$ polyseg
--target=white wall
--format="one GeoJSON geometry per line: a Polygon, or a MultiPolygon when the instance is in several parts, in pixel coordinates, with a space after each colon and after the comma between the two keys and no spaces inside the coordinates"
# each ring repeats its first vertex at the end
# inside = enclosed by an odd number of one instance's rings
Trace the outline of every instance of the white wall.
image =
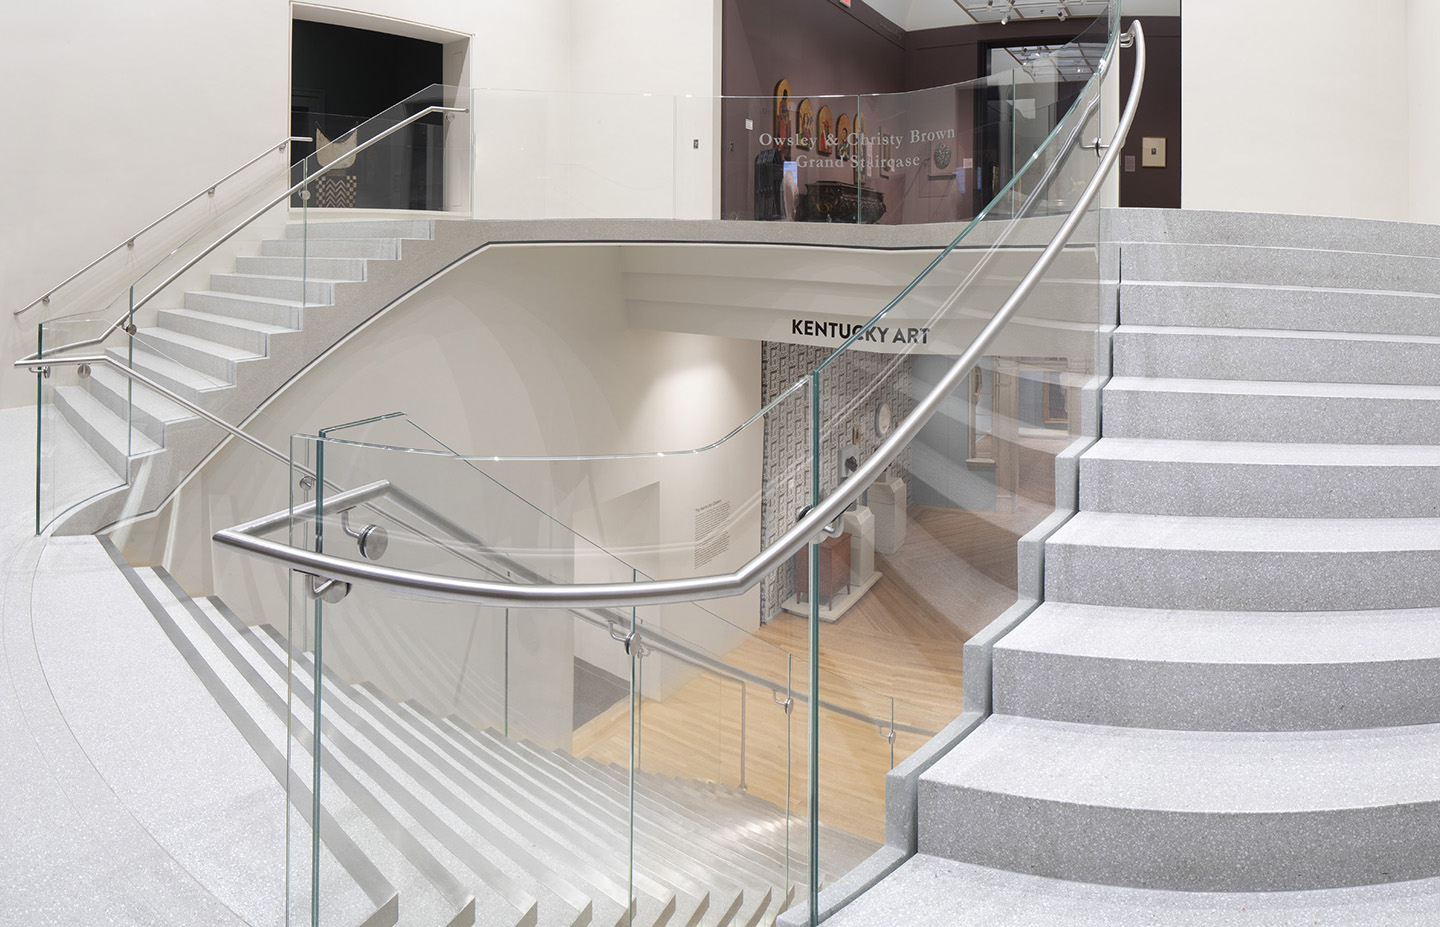
{"type": "MultiPolygon", "coordinates": [[[[0,153],[0,333],[0,408],[33,402],[33,377],[10,369],[11,362],[35,349],[35,326],[42,318],[101,309],[146,265],[145,248],[122,254],[102,287],[75,287],[15,322],[11,313],[179,203],[289,134],[290,4],[283,0],[158,0],[137,6],[98,0],[62,4],[9,4],[0,36],[0,104],[14,125],[0,153]]],[[[713,94],[719,89],[715,0],[491,0],[345,0],[343,10],[299,15],[419,36],[434,30],[473,37],[466,76],[472,87],[713,94]]],[[[586,184],[569,178],[554,190],[553,208],[563,215],[604,214],[637,176],[636,157],[655,146],[615,135],[605,106],[581,108],[601,123],[592,141],[577,145],[573,106],[554,113],[554,148],[583,157],[607,182],[586,184]]],[[[672,215],[677,189],[685,199],[684,215],[710,214],[712,194],[676,172],[666,139],[663,214],[672,215]]],[[[478,129],[491,156],[513,163],[540,163],[521,133],[508,133],[480,122],[478,129]]],[[[500,186],[517,194],[501,203],[516,215],[540,215],[536,186],[517,181],[513,171],[482,179],[478,197],[500,186]]],[[[683,126],[687,138],[703,137],[701,150],[686,150],[697,161],[713,156],[713,143],[702,132],[710,112],[702,111],[683,126]]],[[[654,196],[641,199],[641,215],[661,213],[654,196]]]]}
{"type": "MultiPolygon", "coordinates": [[[[403,411],[462,453],[497,455],[603,453],[683,449],[708,444],[759,409],[759,342],[630,328],[623,299],[620,249],[613,246],[514,246],[486,250],[440,278],[361,331],[268,405],[250,429],[277,448],[287,447],[287,435],[392,411],[403,411]]],[[[758,550],[762,430],[754,428],[722,448],[702,455],[615,462],[476,464],[483,470],[598,544],[655,575],[674,577],[733,570],[758,550]],[[719,498],[732,504],[731,550],[698,571],[693,563],[696,509],[719,498]]],[[[164,564],[192,594],[219,593],[247,621],[285,622],[284,578],[258,561],[217,549],[208,539],[217,529],[284,508],[289,502],[285,468],[232,441],[158,514],[117,533],[116,540],[132,562],[164,564]]],[[[349,486],[388,477],[489,540],[557,550],[546,562],[558,580],[628,581],[616,561],[563,531],[550,530],[536,513],[499,491],[466,465],[409,455],[392,455],[335,449],[327,454],[327,476],[349,486]]],[[[531,613],[524,620],[553,625],[534,641],[525,681],[538,693],[551,690],[568,724],[571,636],[576,654],[619,673],[624,668],[624,650],[604,633],[580,626],[566,616],[531,613]]],[[[721,654],[744,639],[691,608],[676,606],[641,616],[721,654]]],[[[436,609],[410,602],[388,619],[451,640],[467,623],[453,614],[431,622],[436,609]]],[[[385,563],[455,573],[463,563],[407,548],[397,532],[385,563]],[[407,554],[433,559],[406,562],[407,554]]],[[[739,629],[758,627],[757,592],[709,606],[739,629]]],[[[673,686],[687,671],[655,661],[646,684],[673,686]]],[[[373,593],[357,593],[334,613],[358,615],[373,593]]]]}
{"type": "Polygon", "coordinates": [[[1182,39],[1183,134],[1184,158],[1182,205],[1187,208],[1285,212],[1403,220],[1411,218],[1412,148],[1434,134],[1427,126],[1414,126],[1411,94],[1433,96],[1435,65],[1431,41],[1436,33],[1415,28],[1436,16],[1431,0],[1378,0],[1360,5],[1344,0],[1205,0],[1184,5],[1182,39]]]}
{"type": "Polygon", "coordinates": [[[1409,116],[1409,174],[1410,220],[1440,224],[1440,54],[1436,53],[1435,43],[1440,34],[1440,4],[1430,0],[1407,0],[1409,116]]]}

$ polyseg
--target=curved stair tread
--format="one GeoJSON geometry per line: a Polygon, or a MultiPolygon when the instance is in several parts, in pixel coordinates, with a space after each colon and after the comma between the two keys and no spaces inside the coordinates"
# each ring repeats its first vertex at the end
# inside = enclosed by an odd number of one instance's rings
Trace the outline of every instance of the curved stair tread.
{"type": "Polygon", "coordinates": [[[1392,551],[1440,551],[1440,518],[1240,518],[1217,516],[1179,516],[1102,512],[1079,512],[1049,538],[1049,545],[1185,551],[1240,551],[1256,553],[1351,553],[1392,551]]]}
{"type": "Polygon", "coordinates": [[[1440,826],[1440,782],[1432,763],[1440,745],[1440,725],[1318,732],[1237,732],[1175,731],[1076,724],[995,714],[919,779],[919,851],[984,866],[1100,884],[1187,891],[1293,891],[1398,882],[1440,875],[1433,849],[1440,826]]]}
{"type": "Polygon", "coordinates": [[[1205,379],[1115,376],[1104,386],[1105,392],[1192,393],[1245,396],[1288,396],[1312,398],[1365,399],[1428,401],[1440,400],[1440,387],[1430,386],[1387,384],[1205,379]]]}
{"type": "Polygon", "coordinates": [[[1440,723],[1440,609],[1313,612],[1187,610],[1046,602],[996,644],[993,653],[994,704],[997,712],[1043,719],[1115,726],[1221,731],[1329,730],[1440,723]]]}
{"type": "Polygon", "coordinates": [[[1234,611],[1142,608],[1047,601],[995,645],[996,651],[1021,651],[1097,659],[1175,663],[1281,665],[1388,663],[1440,660],[1440,607],[1362,611],[1234,611]]]}
{"type": "Polygon", "coordinates": [[[1372,886],[1276,893],[1256,892],[1184,892],[1095,885],[981,867],[920,853],[827,921],[827,927],[871,927],[876,924],[903,923],[910,927],[951,927],[962,924],[1026,927],[1294,927],[1314,924],[1351,927],[1431,927],[1440,908],[1440,878],[1372,886]]]}
{"type": "Polygon", "coordinates": [[[255,360],[265,356],[259,353],[209,340],[170,329],[154,328],[140,329],[140,335],[153,344],[152,350],[159,351],[170,345],[176,345],[216,356],[232,362],[255,360]]]}
{"type": "Polygon", "coordinates": [[[1174,812],[1196,815],[1252,815],[1303,816],[1308,812],[1330,812],[1412,806],[1415,811],[1428,808],[1440,826],[1440,777],[1435,774],[1434,757],[1440,754],[1440,725],[1318,732],[1201,732],[1109,727],[994,715],[965,740],[966,746],[943,757],[921,778],[924,787],[982,791],[1077,806],[1174,812]]]}
{"type": "Polygon", "coordinates": [[[290,333],[297,330],[284,326],[258,321],[225,316],[203,310],[187,309],[161,309],[162,317],[167,314],[183,318],[198,319],[219,322],[235,328],[242,328],[256,333],[269,335],[290,333]]]}
{"type": "Polygon", "coordinates": [[[1359,345],[1368,344],[1431,345],[1440,346],[1440,336],[1426,334],[1384,333],[1224,327],[1206,327],[1187,325],[1121,324],[1115,331],[1115,335],[1196,336],[1218,339],[1256,339],[1299,342],[1332,341],[1359,345]]]}
{"type": "Polygon", "coordinates": [[[1104,437],[1085,451],[1081,461],[1147,461],[1165,463],[1212,463],[1263,466],[1347,467],[1440,467],[1440,445],[1386,445],[1280,442],[1257,442],[1111,437],[1104,437]]]}

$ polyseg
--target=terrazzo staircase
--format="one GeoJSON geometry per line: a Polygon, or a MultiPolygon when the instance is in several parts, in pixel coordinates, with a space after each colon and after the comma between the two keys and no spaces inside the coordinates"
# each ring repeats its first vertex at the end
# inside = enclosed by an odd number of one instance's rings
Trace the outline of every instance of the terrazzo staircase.
{"type": "Polygon", "coordinates": [[[918,854],[828,922],[836,927],[879,924],[1132,925],[1434,925],[1440,917],[1440,559],[1440,258],[1440,227],[1316,218],[1125,210],[1120,216],[1120,323],[1113,340],[1114,375],[1102,395],[1102,437],[1079,461],[1079,512],[1044,545],[1045,602],[993,649],[993,715],[919,779],[918,854]]]}
{"type": "MultiPolygon", "coordinates": [[[[326,819],[321,835],[358,859],[356,881],[376,897],[394,894],[392,921],[403,925],[628,926],[630,771],[474,728],[457,717],[439,717],[417,702],[397,702],[371,683],[347,684],[325,671],[320,798],[326,819]]],[[[770,923],[805,890],[787,879],[784,813],[735,788],[641,772],[635,776],[635,924],[650,927],[752,927],[770,923]]],[[[262,757],[284,758],[287,686],[300,727],[291,743],[290,775],[301,784],[311,781],[310,731],[302,729],[311,712],[315,679],[309,654],[298,657],[290,674],[286,640],[271,626],[247,627],[218,600],[192,600],[164,570],[126,568],[125,572],[194,669],[262,757]]],[[[873,843],[827,829],[825,881],[832,881],[874,850],[873,843]]],[[[790,847],[790,873],[805,872],[805,859],[790,847]]],[[[336,898],[353,906],[354,891],[336,898]]],[[[385,910],[365,921],[378,925],[385,910]]],[[[417,650],[402,659],[425,659],[417,650]]]]}
{"type": "MultiPolygon", "coordinates": [[[[235,272],[211,274],[208,288],[167,297],[176,306],[158,310],[155,325],[139,329],[130,347],[121,340],[105,352],[228,422],[239,423],[292,376],[385,302],[370,293],[378,262],[398,262],[408,250],[435,237],[434,219],[358,219],[287,224],[285,238],[261,241],[258,256],[237,256],[235,272]]],[[[152,511],[224,436],[220,430],[164,396],[138,383],[134,386],[132,425],[126,422],[132,400],[127,377],[99,365],[88,376],[54,390],[54,408],[126,486],[102,494],[67,516],[58,533],[88,534],[123,516],[152,511]]]]}

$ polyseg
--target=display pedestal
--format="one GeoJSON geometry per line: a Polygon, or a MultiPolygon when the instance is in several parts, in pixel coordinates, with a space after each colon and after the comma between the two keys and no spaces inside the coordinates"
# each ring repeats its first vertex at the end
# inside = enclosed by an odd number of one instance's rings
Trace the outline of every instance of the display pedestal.
{"type": "MultiPolygon", "coordinates": [[[[821,593],[818,614],[822,621],[835,622],[883,577],[874,569],[875,539],[875,518],[867,507],[858,507],[843,514],[844,533],[821,543],[820,556],[821,593]],[[843,579],[839,576],[839,557],[842,550],[846,559],[848,571],[843,579]],[[840,591],[842,583],[848,587],[840,591]]],[[[797,553],[795,564],[796,568],[797,593],[782,604],[782,611],[802,617],[808,617],[810,613],[808,598],[808,547],[797,553]]]]}
{"type": "MultiPolygon", "coordinates": [[[[823,605],[833,608],[836,596],[842,586],[847,593],[852,589],[850,580],[851,538],[843,533],[836,537],[824,539],[818,546],[818,593],[823,605]]],[[[801,604],[808,603],[809,581],[809,550],[808,546],[796,552],[795,569],[797,597],[801,604]]]]}
{"type": "Polygon", "coordinates": [[[906,530],[907,502],[907,488],[902,479],[891,476],[876,481],[869,487],[867,498],[868,505],[874,516],[875,533],[874,550],[886,555],[896,553],[904,543],[906,530]]]}
{"type": "Polygon", "coordinates": [[[851,569],[850,580],[852,587],[862,587],[874,571],[875,537],[875,522],[873,514],[869,508],[862,506],[843,514],[843,531],[851,537],[851,569]]]}

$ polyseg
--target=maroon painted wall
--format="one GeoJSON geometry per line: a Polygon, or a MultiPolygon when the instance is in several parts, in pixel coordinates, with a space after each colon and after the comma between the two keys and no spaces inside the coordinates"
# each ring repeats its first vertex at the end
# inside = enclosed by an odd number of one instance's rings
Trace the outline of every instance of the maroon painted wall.
{"type": "MultiPolygon", "coordinates": [[[[1181,21],[1179,17],[1141,17],[1147,45],[1146,80],[1136,117],[1120,158],[1120,205],[1127,207],[1181,208],[1181,21]],[[1147,136],[1166,138],[1166,168],[1141,168],[1142,139],[1147,136]],[[1134,159],[1134,171],[1125,170],[1132,155],[1134,159]]],[[[1133,75],[1135,53],[1133,49],[1122,49],[1120,64],[1122,95],[1127,94],[1133,75]]],[[[1127,29],[1132,19],[1124,18],[1121,25],[1127,29]]]]}
{"type": "MultiPolygon", "coordinates": [[[[834,113],[866,111],[866,134],[897,134],[907,141],[890,152],[899,158],[929,158],[929,144],[909,142],[911,130],[955,127],[954,163],[980,165],[978,133],[974,133],[976,92],[932,89],[981,77],[991,46],[1069,41],[1087,28],[1101,38],[1093,20],[1074,19],[949,27],[905,33],[859,0],[848,9],[835,0],[723,0],[722,93],[731,98],[722,108],[722,217],[753,218],[755,157],[765,148],[760,139],[774,127],[773,91],[781,77],[790,80],[793,105],[808,96],[819,110],[818,96],[834,94],[893,94],[831,103],[834,113]]],[[[1121,176],[1122,205],[1179,206],[1179,17],[1145,17],[1150,53],[1146,90],[1126,154],[1136,155],[1137,170],[1121,176]],[[1168,138],[1167,169],[1139,169],[1140,139],[1149,134],[1168,138]]],[[[887,210],[883,223],[968,219],[976,205],[973,173],[962,190],[958,180],[930,170],[927,161],[916,168],[892,170],[886,179],[873,172],[860,182],[884,194],[887,210]]],[[[814,180],[854,180],[850,167],[801,167],[800,190],[814,180]]],[[[1122,56],[1121,85],[1128,88],[1130,52],[1122,56]]],[[[813,152],[791,151],[793,158],[818,158],[813,152]]]]}
{"type": "MultiPolygon", "coordinates": [[[[750,102],[728,101],[722,108],[722,217],[750,219],[753,215],[753,168],[755,157],[764,149],[759,136],[772,130],[774,118],[773,93],[780,78],[790,81],[793,108],[803,98],[810,98],[818,115],[821,102],[830,102],[833,115],[845,112],[853,118],[857,108],[855,101],[817,101],[820,95],[889,93],[901,90],[904,70],[904,33],[859,0],[847,9],[833,0],[723,0],[722,93],[727,97],[755,97],[750,102]],[[752,129],[745,129],[745,118],[751,119],[752,129]]],[[[842,168],[808,168],[801,171],[800,188],[803,193],[807,181],[826,179],[852,181],[853,171],[842,168]]],[[[877,128],[867,115],[867,133],[877,128]]],[[[817,151],[792,153],[818,158],[817,151]]]]}

